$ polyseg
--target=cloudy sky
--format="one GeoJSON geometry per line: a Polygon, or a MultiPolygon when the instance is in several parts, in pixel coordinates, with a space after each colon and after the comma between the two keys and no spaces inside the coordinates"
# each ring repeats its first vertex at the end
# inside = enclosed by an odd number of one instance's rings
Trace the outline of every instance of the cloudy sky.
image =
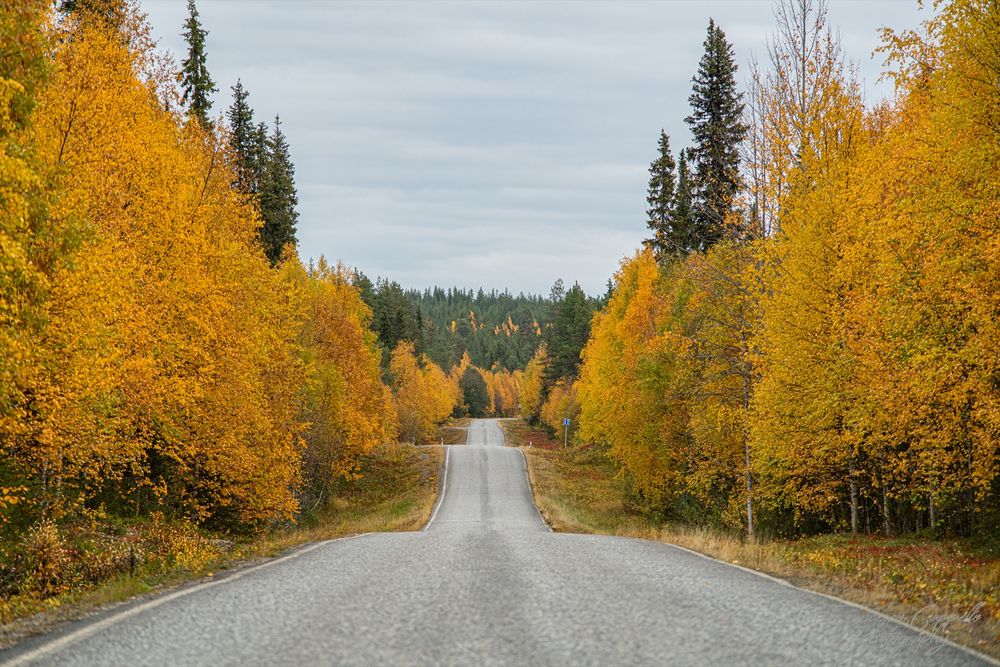
{"type": "MultiPolygon", "coordinates": [[[[622,257],[633,252],[644,236],[645,187],[660,128],[667,129],[675,149],[690,142],[683,120],[709,17],[715,17],[734,46],[742,82],[750,56],[761,57],[773,24],[771,1],[590,3],[552,2],[460,3],[197,0],[203,24],[208,31],[208,67],[218,86],[214,112],[222,113],[230,102],[230,87],[241,77],[259,119],[281,116],[297,169],[300,254],[305,258],[323,255],[412,287],[457,285],[545,293],[556,278],[579,282],[590,293],[600,293],[622,257]]],[[[879,42],[879,27],[913,28],[928,15],[912,1],[832,1],[828,18],[841,34],[846,55],[859,66],[870,101],[890,94],[888,83],[878,83],[881,60],[870,55],[879,42]]],[[[180,61],[186,49],[180,34],[186,13],[185,0],[142,0],[158,40],[180,61]]]]}

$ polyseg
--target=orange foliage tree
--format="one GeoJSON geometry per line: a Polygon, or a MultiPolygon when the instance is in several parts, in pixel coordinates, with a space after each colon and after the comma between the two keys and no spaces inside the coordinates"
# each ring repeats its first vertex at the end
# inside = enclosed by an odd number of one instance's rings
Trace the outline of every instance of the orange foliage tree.
{"type": "Polygon", "coordinates": [[[549,394],[540,411],[540,419],[554,434],[563,434],[564,430],[563,420],[568,418],[571,422],[568,431],[565,435],[568,439],[574,440],[577,429],[577,424],[580,408],[577,383],[562,378],[550,389],[549,394]]]}
{"type": "Polygon", "coordinates": [[[436,424],[448,418],[461,400],[457,383],[425,355],[416,355],[412,342],[400,341],[392,354],[389,367],[399,424],[399,437],[402,441],[421,442],[431,437],[436,424]]]}
{"type": "Polygon", "coordinates": [[[224,129],[187,121],[178,111],[171,66],[155,51],[142,15],[128,3],[87,3],[52,23],[47,4],[20,0],[0,14],[4,79],[0,77],[0,238],[4,260],[0,272],[0,510],[5,518],[18,511],[23,526],[41,515],[53,519],[87,513],[143,514],[155,511],[221,527],[246,529],[295,516],[304,475],[315,488],[356,471],[357,457],[376,443],[395,438],[395,416],[387,388],[380,383],[379,356],[368,326],[371,315],[341,269],[301,267],[293,252],[273,270],[258,244],[259,213],[253,200],[235,191],[224,129]]]}
{"type": "Polygon", "coordinates": [[[5,511],[23,498],[28,480],[14,460],[14,440],[23,436],[32,398],[32,377],[39,361],[37,345],[32,343],[47,327],[48,295],[52,280],[66,261],[72,236],[70,225],[47,214],[51,197],[42,176],[43,166],[31,141],[29,130],[39,88],[44,86],[49,69],[46,57],[50,45],[47,27],[47,3],[37,0],[18,0],[7,4],[0,14],[0,462],[0,524],[6,519],[5,511]]]}
{"type": "MultiPolygon", "coordinates": [[[[866,110],[821,12],[809,17],[810,5],[782,4],[789,44],[773,44],[772,73],[754,76],[749,114],[746,205],[736,240],[661,266],[643,253],[623,263],[609,305],[596,317],[579,384],[583,438],[608,444],[632,490],[652,512],[752,529],[752,518],[778,534],[844,529],[898,532],[933,526],[966,534],[1000,525],[1000,317],[1000,227],[1000,88],[1000,8],[979,0],[942,2],[923,33],[886,34],[885,52],[896,66],[897,101],[866,110]]],[[[531,367],[525,372],[525,395],[531,395],[531,367]]]]}
{"type": "Polygon", "coordinates": [[[299,322],[278,274],[268,269],[254,243],[258,218],[250,203],[230,189],[231,175],[223,166],[223,140],[163,109],[156,91],[164,84],[151,77],[148,30],[136,14],[115,25],[86,12],[65,19],[56,50],[50,84],[40,95],[40,110],[32,135],[49,181],[59,180],[58,198],[51,215],[86,220],[90,234],[69,268],[58,274],[51,290],[50,326],[39,341],[43,356],[34,383],[33,411],[16,453],[35,478],[46,504],[97,502],[144,511],[161,507],[194,519],[248,524],[291,515],[295,509],[301,429],[296,398],[304,377],[293,347],[299,322]]]}
{"type": "Polygon", "coordinates": [[[356,476],[361,456],[371,451],[374,446],[394,441],[397,429],[395,408],[390,391],[381,381],[380,354],[375,335],[370,328],[372,313],[351,281],[353,276],[341,266],[331,267],[322,257],[317,264],[305,270],[298,261],[285,261],[284,270],[291,285],[301,296],[304,309],[304,321],[300,339],[307,370],[302,418],[308,425],[304,437],[307,446],[303,455],[303,472],[317,503],[323,498],[331,484],[340,479],[350,479],[356,476]]]}
{"type": "Polygon", "coordinates": [[[490,371],[479,370],[485,381],[490,399],[490,414],[499,417],[512,417],[520,412],[521,371],[510,371],[495,365],[490,371]]]}
{"type": "Polygon", "coordinates": [[[538,348],[523,372],[521,380],[520,403],[520,415],[532,422],[538,419],[543,402],[544,373],[546,365],[547,351],[544,342],[538,348]]]}

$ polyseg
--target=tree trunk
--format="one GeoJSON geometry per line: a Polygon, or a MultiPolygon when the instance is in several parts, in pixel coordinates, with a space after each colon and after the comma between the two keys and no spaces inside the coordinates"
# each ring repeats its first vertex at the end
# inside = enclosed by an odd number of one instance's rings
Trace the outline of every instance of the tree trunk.
{"type": "Polygon", "coordinates": [[[883,529],[886,537],[891,537],[892,533],[887,493],[886,486],[881,472],[879,472],[879,483],[881,491],[882,501],[882,507],[883,529]]]}
{"type": "MultiPolygon", "coordinates": [[[[747,535],[748,541],[752,541],[754,535],[753,516],[752,493],[751,462],[750,456],[749,439],[748,435],[744,429],[745,467],[746,501],[747,527],[747,535]]],[[[745,414],[749,412],[751,384],[748,375],[744,375],[743,380],[743,405],[745,414]]],[[[746,343],[746,339],[744,335],[744,346],[746,343]]]]}
{"type": "Polygon", "coordinates": [[[858,486],[856,477],[854,473],[853,458],[849,463],[849,484],[850,502],[851,534],[857,534],[858,530],[858,486]]]}
{"type": "Polygon", "coordinates": [[[747,523],[747,530],[748,540],[752,540],[754,534],[753,521],[753,512],[751,491],[752,487],[750,468],[750,458],[749,441],[745,439],[745,466],[746,488],[746,501],[747,523]]]}

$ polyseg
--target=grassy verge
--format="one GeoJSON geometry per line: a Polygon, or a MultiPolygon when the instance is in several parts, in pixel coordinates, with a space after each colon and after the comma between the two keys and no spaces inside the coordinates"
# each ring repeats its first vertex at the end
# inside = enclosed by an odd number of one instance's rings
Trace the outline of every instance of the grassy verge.
{"type": "Polygon", "coordinates": [[[539,448],[547,450],[560,448],[563,444],[554,438],[544,430],[533,428],[522,419],[518,418],[505,418],[498,421],[504,434],[506,443],[510,445],[520,447],[539,448]]]}
{"type": "Polygon", "coordinates": [[[554,530],[645,538],[679,545],[718,559],[777,576],[802,587],[853,601],[996,657],[1000,657],[1000,559],[966,540],[939,540],[916,537],[892,538],[837,534],[790,540],[777,540],[747,543],[740,536],[715,530],[674,525],[658,525],[628,509],[616,489],[615,468],[600,447],[580,446],[565,450],[545,444],[545,434],[529,428],[523,421],[502,423],[509,443],[525,447],[532,487],[539,510],[554,530]],[[530,449],[525,446],[530,439],[534,444],[530,449]]]}
{"type": "Polygon", "coordinates": [[[434,439],[430,444],[457,445],[466,445],[468,436],[468,429],[471,419],[467,418],[454,418],[438,426],[434,439]]]}
{"type": "Polygon", "coordinates": [[[31,577],[48,578],[26,591],[0,597],[0,648],[5,648],[26,637],[49,630],[60,622],[82,618],[105,606],[261,560],[306,543],[359,533],[416,530],[426,523],[436,499],[443,450],[399,445],[380,447],[364,459],[361,479],[344,484],[323,508],[303,518],[297,525],[277,527],[254,537],[238,539],[201,530],[190,525],[165,522],[157,518],[117,526],[109,522],[38,530],[33,538],[48,564],[31,577]],[[60,571],[52,570],[52,562],[59,564],[60,571]]]}

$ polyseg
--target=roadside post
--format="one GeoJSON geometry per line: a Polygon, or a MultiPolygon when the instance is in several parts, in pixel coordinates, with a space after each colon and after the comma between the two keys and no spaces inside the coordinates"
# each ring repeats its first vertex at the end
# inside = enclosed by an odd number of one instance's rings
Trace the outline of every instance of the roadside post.
{"type": "Polygon", "coordinates": [[[563,418],[564,434],[564,448],[568,447],[568,429],[571,422],[570,418],[563,418]]]}

